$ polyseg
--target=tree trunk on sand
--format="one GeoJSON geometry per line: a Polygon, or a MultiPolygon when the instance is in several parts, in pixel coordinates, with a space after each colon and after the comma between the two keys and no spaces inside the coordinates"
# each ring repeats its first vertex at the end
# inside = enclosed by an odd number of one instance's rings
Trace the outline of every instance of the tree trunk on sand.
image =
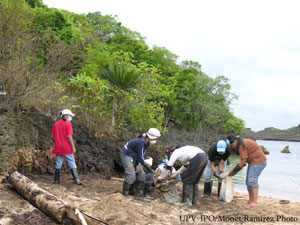
{"type": "Polygon", "coordinates": [[[78,209],[69,205],[58,198],[54,195],[44,190],[37,185],[28,178],[18,172],[14,172],[9,176],[8,180],[19,193],[32,204],[38,208],[50,217],[60,223],[67,224],[92,224],[90,225],[99,224],[107,224],[101,221],[97,218],[93,218],[85,213],[81,213],[78,209]]]}

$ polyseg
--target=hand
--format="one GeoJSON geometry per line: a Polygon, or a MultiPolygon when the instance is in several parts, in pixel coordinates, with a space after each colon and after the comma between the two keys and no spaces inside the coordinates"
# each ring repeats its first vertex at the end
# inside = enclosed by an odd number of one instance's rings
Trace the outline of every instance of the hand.
{"type": "Polygon", "coordinates": [[[170,178],[172,179],[176,179],[178,175],[176,174],[178,173],[175,173],[171,174],[170,178]]]}
{"type": "Polygon", "coordinates": [[[77,153],[76,152],[76,150],[74,146],[73,148],[73,154],[77,153]]]}
{"type": "Polygon", "coordinates": [[[157,181],[162,181],[166,180],[166,177],[161,178],[159,177],[158,176],[157,181]]]}
{"type": "Polygon", "coordinates": [[[242,168],[241,169],[238,163],[234,168],[230,171],[229,176],[233,176],[239,172],[242,168]]]}
{"type": "Polygon", "coordinates": [[[213,173],[214,176],[220,179],[219,175],[215,170],[213,173]]]}
{"type": "Polygon", "coordinates": [[[136,166],[136,173],[139,173],[140,171],[140,167],[138,166],[136,166]]]}

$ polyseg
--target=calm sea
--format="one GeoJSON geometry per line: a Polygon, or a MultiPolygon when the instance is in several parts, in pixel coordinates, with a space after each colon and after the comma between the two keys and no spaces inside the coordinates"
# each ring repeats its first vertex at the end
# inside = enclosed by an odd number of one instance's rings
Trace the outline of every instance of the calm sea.
{"type": "MultiPolygon", "coordinates": [[[[268,160],[266,167],[259,178],[259,186],[260,184],[259,195],[262,196],[271,197],[275,198],[292,200],[293,201],[300,201],[300,142],[269,141],[258,140],[257,143],[266,147],[270,153],[269,155],[266,155],[268,160]],[[281,151],[285,146],[289,146],[291,153],[289,154],[285,153],[281,153],[281,151]]],[[[247,167],[246,167],[233,177],[234,187],[234,191],[243,194],[248,193],[246,188],[245,181],[247,167]]],[[[230,161],[231,163],[226,170],[232,169],[239,161],[239,156],[235,155],[230,155],[230,161]]]]}

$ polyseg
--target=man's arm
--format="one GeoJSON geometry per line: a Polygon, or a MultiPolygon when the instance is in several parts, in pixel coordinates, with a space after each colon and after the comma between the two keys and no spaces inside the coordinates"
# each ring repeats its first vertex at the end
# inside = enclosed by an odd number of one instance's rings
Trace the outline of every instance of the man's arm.
{"type": "Polygon", "coordinates": [[[154,184],[158,183],[156,182],[160,180],[159,177],[160,176],[162,172],[160,168],[157,168],[156,172],[155,170],[156,173],[154,177],[154,184]]]}
{"type": "Polygon", "coordinates": [[[216,169],[214,165],[215,162],[212,162],[211,160],[210,164],[212,171],[212,172],[216,172],[216,169]]]}
{"type": "Polygon", "coordinates": [[[67,138],[72,147],[73,153],[77,152],[76,151],[74,143],[72,137],[72,135],[68,135],[67,138]]]}
{"type": "Polygon", "coordinates": [[[176,179],[177,175],[178,176],[187,170],[187,165],[182,165],[184,166],[180,166],[182,167],[176,172],[171,175],[172,180],[173,179],[176,179]]]}
{"type": "Polygon", "coordinates": [[[242,169],[246,164],[247,160],[247,159],[244,158],[240,160],[239,165],[242,169]]]}
{"type": "Polygon", "coordinates": [[[225,160],[221,159],[219,165],[220,174],[222,172],[224,172],[224,161],[225,160]]]}

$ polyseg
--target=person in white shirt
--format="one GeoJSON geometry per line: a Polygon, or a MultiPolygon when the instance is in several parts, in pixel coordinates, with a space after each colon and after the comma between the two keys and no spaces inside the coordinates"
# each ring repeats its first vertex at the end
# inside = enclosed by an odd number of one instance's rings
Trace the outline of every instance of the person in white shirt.
{"type": "Polygon", "coordinates": [[[175,178],[181,174],[181,178],[183,183],[183,202],[179,205],[183,206],[185,205],[190,206],[195,205],[199,205],[198,196],[198,184],[206,166],[208,158],[205,152],[201,149],[197,147],[193,146],[186,146],[180,147],[168,146],[166,149],[166,154],[169,160],[165,167],[165,169],[160,176],[163,178],[166,177],[169,171],[173,166],[177,160],[183,165],[175,174],[171,174],[171,178],[175,178]]]}
{"type": "Polygon", "coordinates": [[[161,175],[166,169],[165,170],[165,166],[168,161],[169,160],[165,159],[164,158],[163,163],[159,164],[156,170],[155,171],[156,173],[155,184],[157,181],[164,180],[166,177],[167,179],[171,177],[171,175],[177,172],[175,168],[173,167],[169,170],[167,171],[167,175],[163,178],[162,179],[161,175]]]}
{"type": "Polygon", "coordinates": [[[176,186],[177,181],[180,180],[180,175],[178,176],[176,180],[170,179],[171,175],[177,172],[175,168],[173,166],[170,171],[169,169],[166,176],[163,179],[160,175],[166,170],[165,166],[168,161],[169,160],[165,159],[163,161],[158,167],[155,172],[156,172],[155,178],[154,181],[155,186],[158,191],[159,192],[161,201],[164,202],[171,204],[175,204],[179,202],[180,198],[177,191],[176,186]]]}

